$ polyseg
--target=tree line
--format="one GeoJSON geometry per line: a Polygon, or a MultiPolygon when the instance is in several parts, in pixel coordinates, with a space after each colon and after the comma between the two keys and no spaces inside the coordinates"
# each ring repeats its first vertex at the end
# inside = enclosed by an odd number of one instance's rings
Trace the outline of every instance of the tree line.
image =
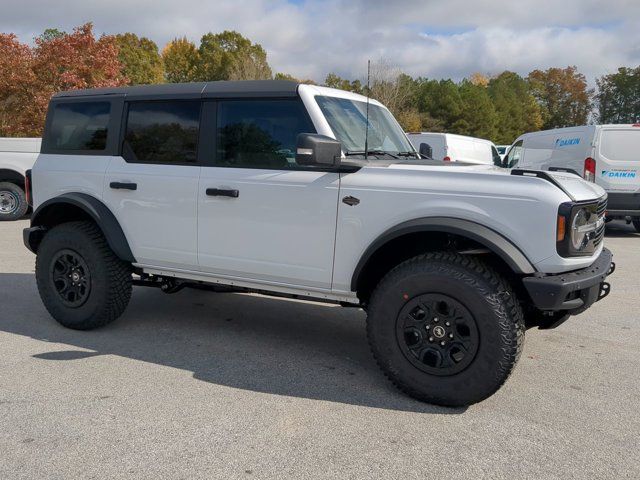
{"type": "MultiPolygon", "coordinates": [[[[185,37],[172,39],[161,51],[152,40],[132,33],[96,36],[89,22],[68,32],[48,28],[29,45],[20,42],[14,34],[0,33],[0,136],[41,136],[48,100],[56,92],[70,89],[178,82],[260,79],[287,79],[315,84],[311,79],[298,79],[287,73],[273,72],[263,47],[235,31],[204,34],[197,45],[185,37]]],[[[406,131],[443,131],[486,138],[500,144],[508,144],[524,132],[590,123],[631,123],[640,121],[640,67],[625,67],[596,79],[596,89],[589,88],[585,76],[574,66],[533,71],[524,77],[508,70],[492,77],[476,73],[458,82],[448,79],[440,80],[409,76],[383,59],[372,64],[369,87],[364,80],[343,78],[333,72],[326,75],[323,85],[369,95],[388,106],[406,131]]]]}

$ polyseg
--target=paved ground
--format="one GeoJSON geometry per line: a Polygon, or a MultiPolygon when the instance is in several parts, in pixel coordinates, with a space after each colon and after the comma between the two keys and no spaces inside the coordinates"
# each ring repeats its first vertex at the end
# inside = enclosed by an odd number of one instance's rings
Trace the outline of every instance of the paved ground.
{"type": "Polygon", "coordinates": [[[357,310],[252,296],[185,291],[170,297],[152,289],[136,289],[128,311],[119,321],[97,332],[76,332],[62,328],[47,315],[37,295],[33,273],[34,257],[21,245],[21,230],[27,222],[0,223],[0,479],[156,478],[441,478],[640,478],[640,296],[640,236],[621,223],[609,228],[607,242],[618,262],[611,296],[555,331],[528,331],[524,354],[513,376],[499,393],[483,403],[466,409],[445,409],[422,404],[395,392],[376,368],[365,341],[363,314],[357,310]]]}

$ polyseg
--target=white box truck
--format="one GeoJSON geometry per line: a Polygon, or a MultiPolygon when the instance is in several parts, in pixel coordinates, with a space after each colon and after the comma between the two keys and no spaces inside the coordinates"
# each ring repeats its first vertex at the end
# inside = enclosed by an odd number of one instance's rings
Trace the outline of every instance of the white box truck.
{"type": "Polygon", "coordinates": [[[446,161],[461,162],[475,164],[501,165],[501,157],[495,145],[489,140],[448,133],[421,132],[417,133],[408,133],[407,136],[415,148],[420,152],[423,157],[431,158],[435,160],[446,161]]]}
{"type": "Polygon", "coordinates": [[[505,160],[505,167],[514,168],[571,172],[603,187],[608,193],[607,219],[623,218],[633,222],[636,230],[640,232],[640,124],[629,124],[594,125],[565,128],[527,133],[518,137],[510,149],[505,160]]]}
{"type": "Polygon", "coordinates": [[[41,143],[41,138],[0,138],[0,221],[8,221],[18,219],[25,215],[29,207],[26,195],[26,181],[26,172],[33,166],[40,151],[41,143]]]}

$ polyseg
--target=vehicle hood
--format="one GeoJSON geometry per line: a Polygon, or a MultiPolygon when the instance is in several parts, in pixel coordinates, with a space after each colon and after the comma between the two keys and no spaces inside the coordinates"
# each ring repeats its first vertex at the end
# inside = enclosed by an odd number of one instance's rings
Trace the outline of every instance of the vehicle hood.
{"type": "MultiPolygon", "coordinates": [[[[594,183],[586,181],[575,174],[563,172],[552,172],[548,171],[540,172],[541,177],[536,178],[536,171],[523,171],[523,176],[529,177],[541,182],[551,183],[561,190],[573,201],[579,202],[597,199],[605,195],[605,190],[594,183]],[[550,177],[551,181],[542,177],[545,176],[550,177]]],[[[390,169],[414,170],[416,174],[423,174],[427,175],[431,172],[442,172],[474,174],[478,174],[478,181],[482,181],[482,175],[505,177],[512,177],[514,182],[518,182],[522,177],[511,172],[515,170],[497,167],[492,165],[466,164],[459,162],[453,162],[447,165],[440,162],[436,166],[432,163],[400,162],[386,166],[390,169]]]]}

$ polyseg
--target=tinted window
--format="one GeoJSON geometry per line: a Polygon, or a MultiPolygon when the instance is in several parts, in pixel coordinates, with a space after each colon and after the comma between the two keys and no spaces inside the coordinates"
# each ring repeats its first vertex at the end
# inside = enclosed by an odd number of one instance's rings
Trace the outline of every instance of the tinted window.
{"type": "Polygon", "coordinates": [[[170,163],[195,163],[197,159],[197,144],[201,101],[160,101],[158,102],[133,102],[129,104],[127,119],[127,124],[123,154],[126,160],[137,162],[170,163]]]}
{"type": "Polygon", "coordinates": [[[249,100],[223,101],[219,103],[217,125],[217,152],[216,163],[223,166],[285,169],[296,167],[295,158],[297,136],[301,133],[316,133],[312,124],[302,103],[298,100],[249,100]]]}
{"type": "Polygon", "coordinates": [[[494,165],[498,166],[502,166],[502,160],[498,151],[496,147],[492,146],[491,145],[493,161],[494,165]]]}
{"type": "Polygon", "coordinates": [[[67,103],[55,104],[48,147],[53,150],[61,150],[84,151],[92,150],[97,151],[104,150],[106,146],[110,113],[110,102],[81,102],[77,103],[67,103]]]}

